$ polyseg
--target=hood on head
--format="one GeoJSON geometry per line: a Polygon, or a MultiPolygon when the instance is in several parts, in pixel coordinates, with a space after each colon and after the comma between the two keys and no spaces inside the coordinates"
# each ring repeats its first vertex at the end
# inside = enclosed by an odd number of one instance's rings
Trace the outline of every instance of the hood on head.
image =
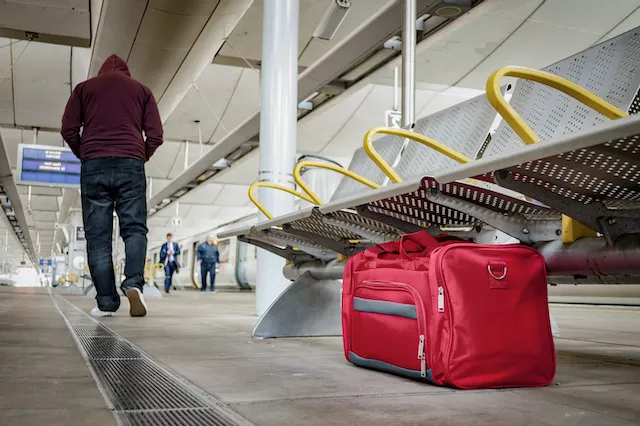
{"type": "Polygon", "coordinates": [[[130,77],[130,73],[126,63],[123,59],[118,56],[114,54],[108,57],[103,64],[98,73],[98,75],[103,73],[115,71],[123,73],[130,77]]]}

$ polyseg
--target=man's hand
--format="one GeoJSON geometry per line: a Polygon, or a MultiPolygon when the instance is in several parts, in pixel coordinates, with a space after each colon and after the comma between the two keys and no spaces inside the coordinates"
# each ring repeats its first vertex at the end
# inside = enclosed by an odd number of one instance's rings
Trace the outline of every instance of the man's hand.
{"type": "Polygon", "coordinates": [[[202,265],[200,264],[202,264],[202,260],[198,260],[198,264],[202,265]]]}

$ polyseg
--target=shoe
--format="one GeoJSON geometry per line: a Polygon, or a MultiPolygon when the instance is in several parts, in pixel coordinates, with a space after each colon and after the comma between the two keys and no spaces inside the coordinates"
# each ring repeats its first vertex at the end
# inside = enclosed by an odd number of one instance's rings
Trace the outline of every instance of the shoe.
{"type": "Polygon", "coordinates": [[[130,288],[126,290],[126,295],[129,301],[130,305],[130,315],[133,317],[144,317],[147,313],[147,306],[144,300],[142,292],[137,288],[130,288]]]}
{"type": "Polygon", "coordinates": [[[100,308],[96,306],[91,311],[91,315],[95,317],[111,317],[115,316],[115,312],[108,311],[104,311],[100,310],[100,308]]]}

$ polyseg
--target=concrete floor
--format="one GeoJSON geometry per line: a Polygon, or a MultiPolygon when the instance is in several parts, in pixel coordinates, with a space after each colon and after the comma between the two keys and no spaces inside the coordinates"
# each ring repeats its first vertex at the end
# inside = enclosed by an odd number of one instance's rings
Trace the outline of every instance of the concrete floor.
{"type": "MultiPolygon", "coordinates": [[[[125,300],[119,317],[102,319],[104,324],[257,425],[469,425],[632,425],[640,422],[640,310],[629,308],[554,306],[552,312],[560,327],[561,337],[557,339],[558,371],[554,384],[546,388],[484,391],[459,391],[422,384],[385,374],[356,368],[344,361],[341,338],[323,338],[251,340],[250,332],[257,319],[253,314],[253,295],[244,293],[203,294],[178,291],[167,298],[148,301],[151,315],[142,319],[129,319],[125,300]]],[[[86,367],[48,294],[32,290],[0,289],[0,424],[58,424],[112,424],[113,420],[86,367]]],[[[91,299],[75,295],[64,295],[68,300],[87,311],[94,305],[91,299]]]]}

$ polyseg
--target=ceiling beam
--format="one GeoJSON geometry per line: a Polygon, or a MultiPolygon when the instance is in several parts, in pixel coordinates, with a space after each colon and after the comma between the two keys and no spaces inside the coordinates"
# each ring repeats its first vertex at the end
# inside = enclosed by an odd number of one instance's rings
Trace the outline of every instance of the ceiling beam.
{"type": "MultiPolygon", "coordinates": [[[[402,25],[402,2],[393,2],[372,15],[347,37],[335,46],[330,51],[300,74],[298,80],[298,101],[304,100],[313,93],[334,82],[342,75],[365,60],[383,46],[384,42],[401,31],[402,25]]],[[[216,174],[205,175],[212,165],[238,149],[250,139],[256,139],[260,126],[260,114],[258,111],[225,136],[216,146],[188,168],[148,201],[151,216],[185,195],[192,189],[216,174]]],[[[432,6],[435,0],[417,0],[417,10],[420,12],[432,6]]]]}

